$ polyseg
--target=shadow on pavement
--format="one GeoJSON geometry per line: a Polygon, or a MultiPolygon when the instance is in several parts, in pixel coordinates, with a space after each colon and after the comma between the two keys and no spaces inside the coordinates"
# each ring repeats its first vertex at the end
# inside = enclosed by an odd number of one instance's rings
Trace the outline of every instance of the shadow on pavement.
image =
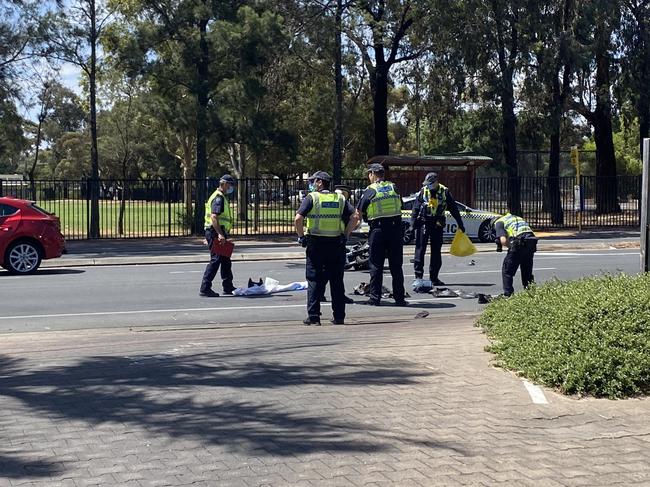
{"type": "MultiPolygon", "coordinates": [[[[313,348],[336,346],[336,342],[318,345],[302,345],[283,347],[245,347],[224,351],[179,356],[170,353],[129,356],[100,356],[86,358],[72,364],[39,369],[27,369],[23,360],[0,357],[0,395],[20,401],[34,413],[56,420],[86,421],[90,426],[108,422],[120,425],[130,425],[153,434],[162,434],[172,438],[185,438],[226,447],[246,454],[288,456],[323,451],[353,452],[390,450],[399,433],[384,431],[368,422],[345,421],[335,411],[329,415],[314,403],[315,399],[303,399],[297,386],[328,386],[322,392],[326,395],[330,387],[346,386],[347,394],[354,394],[353,387],[418,384],[420,378],[435,375],[431,370],[423,370],[418,364],[396,358],[359,360],[355,363],[331,361],[324,363],[312,359],[313,348]],[[287,354],[299,350],[310,364],[286,363],[287,354]],[[365,439],[358,439],[361,433],[368,433],[365,439]],[[279,358],[264,360],[263,355],[279,358]]],[[[456,449],[450,445],[434,444],[435,448],[456,449]]],[[[9,467],[20,476],[21,467],[9,467]]]]}
{"type": "Polygon", "coordinates": [[[19,457],[12,457],[0,454],[0,478],[11,478],[16,479],[26,477],[50,477],[62,472],[62,466],[58,463],[53,463],[23,459],[19,457]]]}

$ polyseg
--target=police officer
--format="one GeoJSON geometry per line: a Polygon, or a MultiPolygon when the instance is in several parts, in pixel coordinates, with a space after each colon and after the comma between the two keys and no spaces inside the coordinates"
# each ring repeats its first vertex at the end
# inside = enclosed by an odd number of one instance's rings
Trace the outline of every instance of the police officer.
{"type": "Polygon", "coordinates": [[[431,172],[426,175],[422,188],[417,196],[412,210],[409,233],[415,232],[415,239],[414,273],[416,279],[422,279],[424,271],[424,260],[428,242],[430,241],[431,247],[429,274],[432,285],[445,285],[439,278],[439,274],[442,264],[441,250],[443,241],[443,235],[446,223],[445,211],[449,210],[456,221],[459,231],[466,232],[457,205],[448,188],[439,183],[437,173],[431,172]]]}
{"type": "Polygon", "coordinates": [[[533,261],[538,241],[528,223],[521,218],[509,212],[495,221],[497,251],[501,253],[503,245],[509,249],[503,262],[502,269],[503,292],[505,296],[510,296],[514,293],[513,280],[518,268],[521,267],[522,286],[526,287],[534,281],[533,270],[533,261]]]}
{"type": "MultiPolygon", "coordinates": [[[[227,174],[220,177],[219,186],[210,196],[205,205],[205,237],[209,248],[212,249],[212,245],[216,238],[220,242],[226,241],[233,224],[233,215],[226,195],[232,194],[237,183],[231,175],[227,174]]],[[[231,296],[234,290],[231,258],[216,254],[211,251],[210,261],[204,272],[200,289],[200,296],[209,297],[216,297],[220,295],[212,289],[212,282],[217,272],[221,267],[221,275],[224,294],[231,296]]]]}
{"type": "Polygon", "coordinates": [[[370,249],[369,263],[370,269],[370,298],[365,304],[379,306],[381,300],[384,262],[387,255],[392,279],[393,296],[397,306],[406,306],[403,270],[403,244],[401,212],[402,201],[392,182],[384,181],[384,169],[381,164],[373,163],[367,169],[370,184],[364,192],[357,206],[357,217],[362,218],[369,223],[370,231],[368,239],[370,249]]]}
{"type": "Polygon", "coordinates": [[[327,281],[329,280],[332,299],[333,325],[344,325],[345,311],[344,271],[346,256],[346,245],[347,238],[358,223],[353,208],[342,195],[329,191],[331,176],[323,171],[317,171],[309,179],[309,193],[303,200],[296,214],[294,221],[299,243],[306,248],[306,278],[308,282],[307,305],[308,317],[302,322],[306,325],[320,326],[320,301],[327,281]],[[304,234],[304,219],[307,219],[306,229],[308,235],[304,234]]]}

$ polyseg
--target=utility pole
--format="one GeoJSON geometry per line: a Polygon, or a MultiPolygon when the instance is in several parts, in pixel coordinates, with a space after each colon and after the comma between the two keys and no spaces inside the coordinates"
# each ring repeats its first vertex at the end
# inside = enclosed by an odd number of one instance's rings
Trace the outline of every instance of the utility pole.
{"type": "Polygon", "coordinates": [[[641,221],[640,235],[641,239],[641,268],[642,272],[650,272],[650,194],[650,138],[643,139],[643,165],[642,188],[641,221]]]}

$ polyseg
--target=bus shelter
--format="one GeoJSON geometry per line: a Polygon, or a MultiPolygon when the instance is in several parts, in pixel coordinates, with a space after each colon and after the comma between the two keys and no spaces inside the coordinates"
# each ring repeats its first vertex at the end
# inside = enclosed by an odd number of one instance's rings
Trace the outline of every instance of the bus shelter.
{"type": "Polygon", "coordinates": [[[386,170],[386,179],[395,183],[400,193],[404,197],[420,190],[424,179],[427,173],[434,172],[438,174],[440,183],[448,187],[455,199],[471,207],[475,206],[475,173],[478,168],[493,161],[490,157],[476,156],[456,155],[452,156],[375,156],[369,159],[366,164],[380,163],[386,170]]]}

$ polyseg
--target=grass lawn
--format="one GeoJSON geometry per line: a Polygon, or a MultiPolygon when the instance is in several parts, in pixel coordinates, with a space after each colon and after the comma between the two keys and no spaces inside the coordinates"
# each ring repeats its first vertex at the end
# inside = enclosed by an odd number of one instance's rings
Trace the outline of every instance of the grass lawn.
{"type": "MultiPolygon", "coordinates": [[[[139,200],[126,202],[122,234],[118,233],[118,221],[120,202],[112,200],[100,200],[100,231],[103,238],[158,237],[189,235],[189,231],[183,223],[184,204],[180,202],[167,203],[161,202],[151,202],[139,200]]],[[[67,239],[86,239],[89,206],[86,200],[69,200],[45,200],[38,203],[40,207],[55,214],[60,218],[62,232],[67,239]]],[[[262,205],[259,209],[259,224],[256,232],[254,226],[254,210],[251,205],[248,209],[248,233],[288,233],[293,232],[293,221],[296,209],[290,206],[266,207],[262,205]]],[[[233,234],[240,235],[245,234],[246,222],[236,219],[233,234]]],[[[237,215],[237,206],[233,205],[232,210],[237,215]]]]}

